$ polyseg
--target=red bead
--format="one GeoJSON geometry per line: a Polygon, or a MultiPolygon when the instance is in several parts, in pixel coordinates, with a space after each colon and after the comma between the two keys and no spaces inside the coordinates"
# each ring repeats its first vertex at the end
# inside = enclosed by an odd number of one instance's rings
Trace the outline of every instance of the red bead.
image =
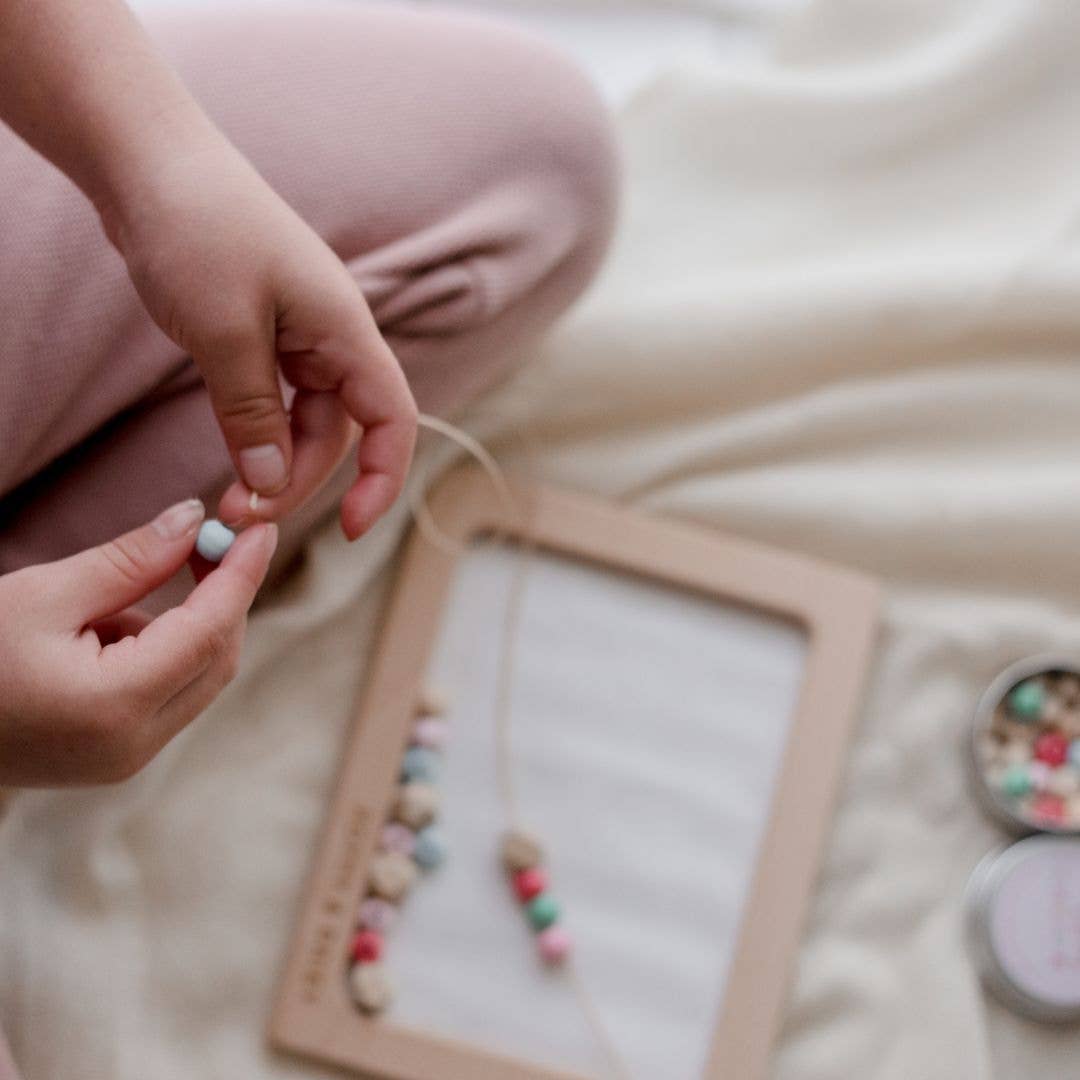
{"type": "Polygon", "coordinates": [[[1065,762],[1068,756],[1069,742],[1060,732],[1050,731],[1039,736],[1036,740],[1034,746],[1034,756],[1053,767],[1057,767],[1065,762]]]}
{"type": "Polygon", "coordinates": [[[366,929],[360,931],[353,937],[352,948],[352,956],[354,961],[358,963],[371,963],[379,960],[382,953],[383,939],[380,934],[372,930],[366,929]]]}
{"type": "Polygon", "coordinates": [[[513,887],[518,898],[522,903],[526,903],[538,896],[547,888],[548,882],[547,876],[543,869],[536,867],[519,870],[513,877],[513,887]]]}
{"type": "Polygon", "coordinates": [[[1031,802],[1031,813],[1034,819],[1042,824],[1055,825],[1063,824],[1064,818],[1064,801],[1058,796],[1050,794],[1040,794],[1031,802]]]}

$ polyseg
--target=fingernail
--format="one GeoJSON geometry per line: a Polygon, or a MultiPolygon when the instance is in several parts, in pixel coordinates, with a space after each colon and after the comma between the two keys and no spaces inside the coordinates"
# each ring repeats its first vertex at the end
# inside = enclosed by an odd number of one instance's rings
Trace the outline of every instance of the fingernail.
{"type": "Polygon", "coordinates": [[[287,483],[287,472],[284,457],[279,447],[273,443],[240,450],[239,457],[240,470],[243,480],[249,488],[271,494],[281,489],[287,483]]]}
{"type": "Polygon", "coordinates": [[[205,511],[203,504],[197,499],[190,499],[176,504],[164,511],[152,522],[152,526],[161,538],[168,541],[177,540],[195,531],[204,519],[205,511]]]}

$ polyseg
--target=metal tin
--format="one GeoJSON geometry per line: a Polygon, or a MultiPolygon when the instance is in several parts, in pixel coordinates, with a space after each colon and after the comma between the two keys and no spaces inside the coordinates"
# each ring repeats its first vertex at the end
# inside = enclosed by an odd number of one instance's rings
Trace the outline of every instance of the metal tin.
{"type": "Polygon", "coordinates": [[[996,709],[1011,689],[1019,682],[1045,673],[1060,672],[1080,676],[1080,665],[1076,660],[1056,655],[1039,655],[1018,661],[1010,665],[995,678],[979,700],[967,740],[967,754],[974,789],[985,811],[1008,831],[1018,836],[1041,832],[1065,835],[1080,835],[1080,828],[1056,827],[1050,824],[1036,824],[1017,813],[1009,799],[988,782],[980,757],[979,746],[980,738],[990,731],[996,709]]]}
{"type": "Polygon", "coordinates": [[[984,986],[1002,1003],[1019,1014],[1035,1020],[1056,1023],[1080,1020],[1080,839],[1039,835],[1028,837],[985,857],[973,872],[965,898],[969,947],[984,986]]]}

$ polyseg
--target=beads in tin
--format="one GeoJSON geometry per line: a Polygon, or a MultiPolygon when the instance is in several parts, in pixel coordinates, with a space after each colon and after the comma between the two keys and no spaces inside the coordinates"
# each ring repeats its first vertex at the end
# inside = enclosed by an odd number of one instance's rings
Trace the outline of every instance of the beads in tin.
{"type": "Polygon", "coordinates": [[[990,690],[980,706],[975,739],[976,771],[996,814],[1016,829],[1027,830],[1067,831],[1080,830],[1080,719],[1080,677],[1071,670],[1029,661],[1009,670],[990,690]]]}

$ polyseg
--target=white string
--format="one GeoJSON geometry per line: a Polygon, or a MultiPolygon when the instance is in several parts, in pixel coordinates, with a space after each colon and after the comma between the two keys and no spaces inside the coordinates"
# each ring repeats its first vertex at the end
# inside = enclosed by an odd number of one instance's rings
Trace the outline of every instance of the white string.
{"type": "MultiPolygon", "coordinates": [[[[488,450],[474,436],[439,418],[421,412],[418,416],[418,425],[441,435],[465,450],[484,469],[507,513],[512,519],[518,517],[518,510],[503,471],[488,450]]],[[[428,541],[445,553],[456,556],[462,553],[463,546],[444,532],[434,519],[423,493],[423,485],[418,485],[410,490],[410,506],[418,528],[428,541]]]]}
{"type": "MultiPolygon", "coordinates": [[[[463,448],[482,466],[519,527],[520,555],[510,584],[502,621],[502,643],[495,677],[494,710],[496,777],[509,829],[520,828],[519,807],[513,776],[510,730],[515,654],[527,581],[535,548],[531,525],[531,515],[519,513],[502,470],[489,452],[472,436],[441,419],[421,414],[418,419],[421,426],[441,434],[463,448]]],[[[583,1015],[608,1060],[610,1071],[615,1080],[632,1080],[631,1072],[608,1031],[595,1000],[588,990],[577,965],[567,962],[568,975],[583,1015]]],[[[448,554],[459,555],[464,547],[438,528],[421,493],[419,489],[412,506],[418,527],[427,540],[448,554]]]]}

